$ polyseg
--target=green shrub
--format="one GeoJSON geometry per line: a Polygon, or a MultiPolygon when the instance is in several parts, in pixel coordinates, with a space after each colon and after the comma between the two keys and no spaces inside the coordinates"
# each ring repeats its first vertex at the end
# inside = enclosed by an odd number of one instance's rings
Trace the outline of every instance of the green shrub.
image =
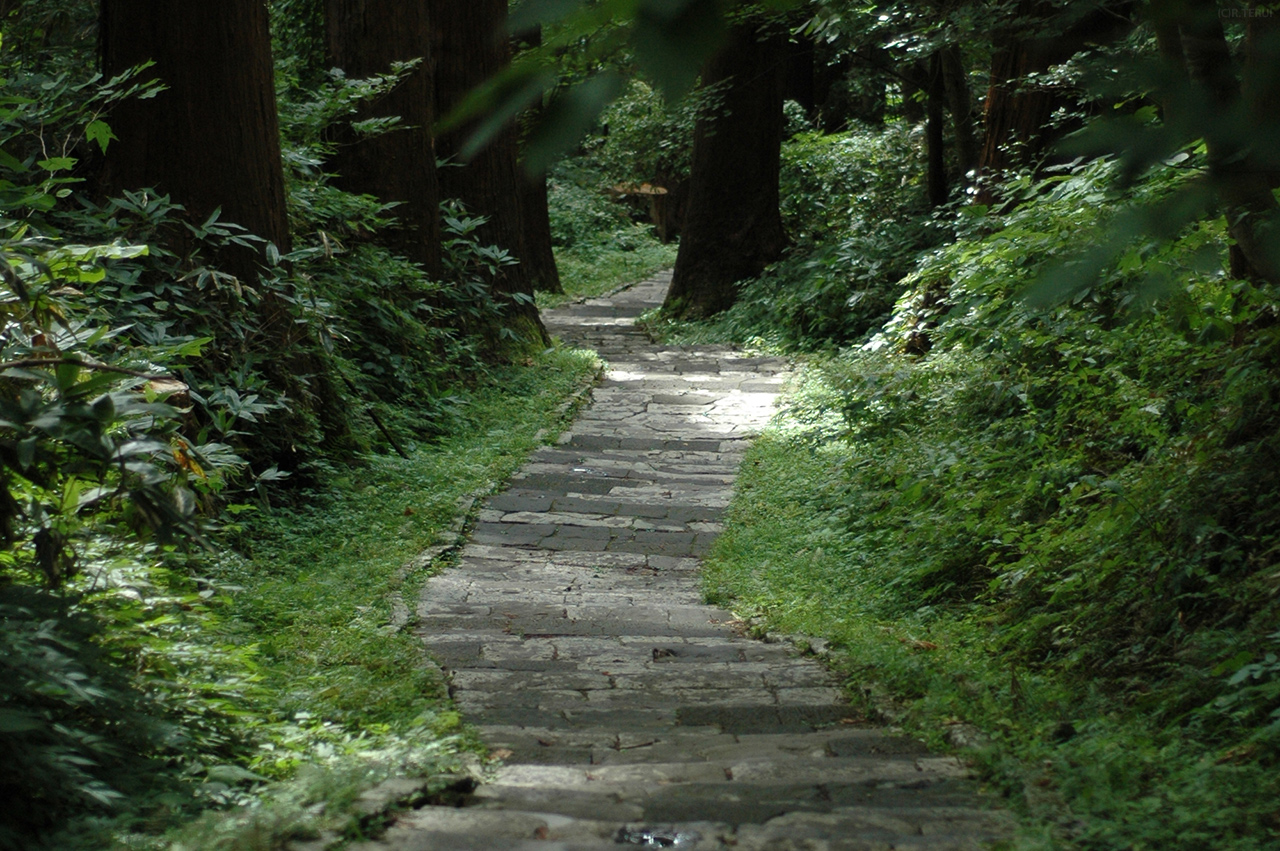
{"type": "Polygon", "coordinates": [[[783,220],[794,243],[785,257],[756,279],[743,284],[735,305],[715,320],[709,329],[684,329],[682,333],[740,342],[757,341],[785,350],[811,351],[848,344],[884,324],[904,289],[903,279],[913,270],[918,253],[946,239],[950,229],[929,216],[918,185],[919,140],[908,126],[898,123],[882,128],[860,128],[839,134],[801,133],[784,144],[781,183],[783,220]]]}
{"type": "MultiPolygon", "coordinates": [[[[978,759],[1024,810],[1042,821],[1041,840],[1026,836],[1020,847],[1262,849],[1280,838],[1274,814],[1280,721],[1275,555],[1280,549],[1280,499],[1277,292],[1224,274],[1225,222],[1210,219],[1187,226],[1169,242],[1137,236],[1096,284],[1074,288],[1068,301],[1040,309],[1022,296],[1118,214],[1110,162],[1075,167],[1027,189],[1017,208],[961,224],[961,239],[922,256],[889,323],[864,344],[815,365],[781,431],[756,450],[710,569],[710,592],[768,617],[770,626],[828,636],[847,649],[850,675],[886,683],[907,702],[907,718],[937,739],[941,725],[958,719],[979,723],[993,743],[978,759]]],[[[1193,177],[1169,167],[1144,179],[1126,202],[1154,204],[1193,177]]]]}

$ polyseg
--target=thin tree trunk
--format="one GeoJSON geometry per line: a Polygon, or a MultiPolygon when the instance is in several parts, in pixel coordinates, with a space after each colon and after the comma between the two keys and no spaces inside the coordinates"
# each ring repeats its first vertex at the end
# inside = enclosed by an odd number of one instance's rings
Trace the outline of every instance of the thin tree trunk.
{"type": "Polygon", "coordinates": [[[391,248],[422,265],[429,274],[437,276],[441,273],[439,191],[431,129],[434,122],[430,48],[432,37],[425,4],[411,0],[325,0],[328,61],[354,79],[390,72],[392,62],[419,60],[421,64],[379,101],[363,106],[354,120],[400,116],[402,128],[371,138],[358,138],[348,126],[340,135],[338,152],[331,164],[338,176],[334,184],[347,191],[372,195],[385,202],[398,202],[393,212],[400,226],[383,234],[391,248]]]}
{"type": "Polygon", "coordinates": [[[816,46],[811,35],[799,34],[787,46],[787,66],[784,99],[795,101],[803,107],[807,116],[811,119],[816,115],[818,106],[816,94],[817,89],[815,68],[816,60],[816,46]]]}
{"type": "MultiPolygon", "coordinates": [[[[1170,77],[1170,83],[1177,82],[1185,84],[1186,78],[1186,58],[1182,46],[1181,37],[1176,20],[1162,18],[1154,22],[1154,27],[1158,51],[1166,67],[1165,71],[1170,77]]],[[[1176,91],[1176,86],[1170,86],[1170,93],[1161,100],[1162,119],[1167,125],[1178,124],[1184,117],[1181,112],[1181,101],[1176,91]]]]}
{"type": "MultiPolygon", "coordinates": [[[[436,136],[436,155],[453,163],[439,172],[441,197],[461,200],[473,215],[487,216],[488,222],[476,232],[479,240],[497,245],[523,261],[524,251],[520,204],[521,187],[516,126],[510,124],[471,160],[460,166],[461,151],[473,127],[467,126],[436,136]]],[[[440,39],[435,79],[435,114],[444,117],[475,87],[499,71],[510,61],[510,46],[505,30],[507,0],[429,0],[430,16],[440,39]]],[[[506,325],[524,338],[543,346],[549,340],[532,300],[534,288],[529,266],[522,263],[505,268],[490,284],[494,299],[503,306],[506,325]]],[[[501,348],[501,341],[495,333],[490,348],[501,348]]]]}
{"type": "Polygon", "coordinates": [[[663,309],[685,318],[706,317],[730,307],[736,299],[738,282],[755,277],[780,256],[786,242],[779,210],[779,183],[785,48],[784,35],[761,31],[749,21],[735,26],[720,53],[709,62],[702,79],[709,85],[729,80],[722,107],[715,116],[699,120],[696,125],[689,199],[673,282],[663,309]]]}
{"type": "Polygon", "coordinates": [[[935,208],[943,205],[948,201],[949,187],[945,161],[942,57],[940,51],[935,51],[928,61],[927,72],[926,101],[927,196],[930,206],[935,208]]]}
{"type": "Polygon", "coordinates": [[[952,43],[942,50],[942,75],[944,91],[952,120],[961,175],[967,183],[978,167],[980,152],[974,128],[972,100],[960,45],[952,43]]]}

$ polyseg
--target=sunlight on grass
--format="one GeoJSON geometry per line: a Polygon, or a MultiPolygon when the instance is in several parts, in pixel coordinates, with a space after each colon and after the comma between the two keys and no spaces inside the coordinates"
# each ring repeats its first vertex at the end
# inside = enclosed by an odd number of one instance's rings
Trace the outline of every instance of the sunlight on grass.
{"type": "Polygon", "coordinates": [[[663,244],[646,234],[637,246],[625,249],[608,245],[585,245],[570,249],[558,249],[556,253],[557,263],[565,291],[564,295],[538,294],[538,306],[544,309],[575,300],[602,296],[625,284],[643,280],[655,273],[673,267],[678,249],[675,244],[663,244]]]}
{"type": "Polygon", "coordinates": [[[223,578],[244,587],[232,608],[231,621],[261,635],[262,672],[277,700],[275,711],[287,716],[303,710],[345,723],[405,723],[442,696],[439,683],[423,662],[419,643],[409,632],[391,630],[389,593],[400,589],[409,602],[425,574],[400,575],[401,568],[415,556],[443,539],[465,496],[490,492],[512,474],[537,443],[536,433],[555,424],[559,403],[593,376],[598,364],[590,353],[557,351],[544,355],[535,368],[511,369],[471,395],[465,410],[466,428],[433,444],[424,444],[408,459],[382,455],[334,480],[333,491],[309,495],[307,505],[270,513],[255,523],[250,558],[227,558],[223,578]]]}

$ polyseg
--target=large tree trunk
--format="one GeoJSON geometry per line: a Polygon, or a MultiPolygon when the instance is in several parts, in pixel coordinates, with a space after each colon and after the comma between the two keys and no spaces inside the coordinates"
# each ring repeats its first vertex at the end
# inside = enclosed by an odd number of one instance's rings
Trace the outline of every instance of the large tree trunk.
{"type": "Polygon", "coordinates": [[[989,86],[984,107],[985,136],[979,159],[979,173],[982,183],[978,198],[980,203],[991,203],[996,195],[994,183],[1002,173],[1015,164],[1029,164],[1041,155],[1056,137],[1045,131],[1045,125],[1058,100],[1057,94],[1043,87],[1030,88],[1022,82],[1031,74],[1041,72],[1049,67],[1045,55],[1026,42],[1016,41],[1000,46],[993,52],[989,86]]]}
{"type": "MultiPolygon", "coordinates": [[[[288,252],[290,243],[279,138],[267,6],[260,0],[220,0],[216,2],[151,2],[147,0],[101,0],[100,41],[104,73],[111,76],[149,60],[156,62],[151,72],[168,87],[153,99],[124,101],[112,113],[112,127],[119,138],[108,148],[101,187],[108,192],[154,186],[185,207],[189,217],[199,222],[221,207],[221,221],[236,223],[288,252]]],[[[303,459],[288,436],[308,429],[305,411],[315,411],[329,445],[351,446],[352,439],[339,394],[313,350],[305,344],[305,328],[295,322],[290,303],[273,288],[260,287],[257,322],[267,371],[272,383],[299,402],[275,426],[285,439],[252,447],[285,469],[294,469],[303,459]]],[[[215,265],[245,281],[258,281],[261,251],[232,245],[212,260],[215,265]]],[[[177,228],[167,236],[179,250],[187,249],[185,231],[177,228]]]]}
{"type": "MultiPolygon", "coordinates": [[[[430,16],[440,39],[435,79],[436,115],[446,116],[472,89],[502,69],[510,61],[510,46],[505,31],[507,0],[429,0],[430,16]]],[[[439,177],[442,197],[461,200],[472,214],[485,216],[489,220],[477,233],[479,240],[497,245],[523,261],[524,253],[520,203],[521,175],[518,163],[517,130],[514,124],[506,128],[462,167],[451,165],[440,170],[439,177]]],[[[529,266],[522,263],[507,268],[490,284],[495,300],[504,307],[506,324],[519,335],[541,345],[549,340],[531,298],[534,290],[529,266]],[[520,294],[530,297],[526,300],[512,297],[520,294]]],[[[438,157],[460,163],[461,151],[474,126],[470,125],[436,136],[436,149],[438,157]]],[[[501,344],[496,334],[491,341],[495,348],[501,344]]]]}
{"type": "Polygon", "coordinates": [[[399,202],[394,212],[401,226],[384,234],[390,248],[421,264],[431,276],[441,274],[439,192],[431,131],[434,121],[430,43],[432,38],[425,4],[413,0],[325,0],[328,62],[344,71],[350,79],[388,73],[392,63],[418,59],[422,62],[388,94],[358,111],[355,120],[395,116],[402,118],[402,128],[371,138],[360,139],[348,128],[340,134],[338,153],[331,164],[338,174],[335,185],[352,192],[373,195],[385,202],[399,202]]]}
{"type": "Polygon", "coordinates": [[[522,244],[525,252],[520,261],[527,266],[526,273],[531,279],[533,287],[536,291],[563,294],[563,290],[553,250],[549,211],[547,180],[545,174],[533,176],[522,173],[520,203],[522,228],[522,244]]]}
{"type": "MultiPolygon", "coordinates": [[[[155,187],[185,206],[192,219],[203,220],[220,206],[222,220],[239,224],[286,252],[290,247],[266,4],[258,0],[156,3],[149,0],[102,0],[100,35],[104,73],[109,77],[152,59],[156,66],[147,73],[159,77],[168,88],[152,99],[123,101],[112,113],[112,128],[119,138],[106,153],[103,185],[110,190],[155,187]]],[[[245,280],[255,280],[260,257],[257,251],[233,247],[217,260],[224,269],[245,280]]]]}
{"type": "MultiPolygon", "coordinates": [[[[1245,59],[1242,89],[1254,139],[1280,139],[1280,16],[1275,11],[1259,10],[1256,3],[1251,3],[1249,8],[1255,12],[1248,20],[1246,31],[1245,59]]],[[[1273,145],[1265,153],[1266,161],[1263,165],[1269,185],[1274,188],[1280,185],[1280,155],[1273,145]]]]}
{"type": "MultiPolygon", "coordinates": [[[[535,291],[564,294],[553,249],[549,212],[547,179],[545,173],[530,176],[520,164],[520,213],[522,228],[521,240],[524,252],[520,259],[527,267],[526,271],[535,291]]],[[[536,27],[520,36],[520,41],[529,48],[541,45],[541,27],[536,27]]],[[[527,127],[536,125],[542,114],[542,103],[538,102],[524,117],[523,124],[527,127]]]]}
{"type": "MultiPolygon", "coordinates": [[[[983,181],[978,199],[980,203],[991,203],[998,194],[994,185],[1001,173],[1014,166],[1035,164],[1069,128],[1048,126],[1050,116],[1058,106],[1073,106],[1064,91],[1041,85],[1033,86],[1028,83],[1030,77],[1065,61],[1091,45],[1111,43],[1132,29],[1133,24],[1128,16],[1134,4],[1126,0],[1105,2],[1087,11],[1058,34],[1033,37],[1026,32],[1004,33],[997,37],[992,59],[989,87],[984,108],[985,136],[979,160],[979,173],[983,181]]],[[[1042,19],[1046,30],[1055,27],[1053,6],[1041,0],[1022,0],[1018,13],[1026,20],[1042,19]]]]}
{"type": "Polygon", "coordinates": [[[722,106],[715,115],[696,122],[689,200],[673,281],[663,309],[683,318],[705,317],[730,307],[737,297],[737,282],[758,276],[768,264],[778,259],[787,243],[779,210],[779,183],[785,36],[772,32],[762,32],[749,22],[734,27],[724,48],[708,64],[702,77],[707,86],[729,79],[722,106]]]}
{"type": "Polygon", "coordinates": [[[1271,191],[1266,173],[1242,141],[1229,133],[1214,132],[1218,127],[1232,127],[1231,113],[1240,107],[1241,88],[1215,3],[1211,0],[1192,0],[1187,5],[1187,14],[1179,24],[1190,82],[1202,92],[1212,112],[1205,141],[1210,169],[1220,200],[1226,209],[1229,233],[1236,242],[1231,251],[1231,271],[1234,276],[1280,283],[1280,269],[1267,243],[1267,232],[1273,232],[1277,222],[1277,203],[1271,191]]]}

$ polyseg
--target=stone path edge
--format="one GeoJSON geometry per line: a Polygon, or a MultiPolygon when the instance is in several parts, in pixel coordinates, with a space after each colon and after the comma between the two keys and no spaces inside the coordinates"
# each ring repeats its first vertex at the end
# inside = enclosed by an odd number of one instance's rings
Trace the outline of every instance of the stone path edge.
{"type": "MultiPolygon", "coordinates": [[[[405,601],[402,589],[407,577],[420,570],[431,570],[431,576],[448,567],[448,559],[464,546],[477,519],[482,502],[487,497],[501,492],[509,487],[510,481],[488,483],[458,499],[454,518],[443,534],[444,540],[427,548],[407,561],[397,570],[394,580],[396,587],[387,596],[390,611],[387,632],[394,634],[410,626],[414,619],[413,610],[405,601]]],[[[539,447],[549,445],[570,426],[578,410],[589,403],[591,394],[604,376],[604,365],[600,364],[591,378],[567,397],[553,412],[553,426],[543,427],[534,433],[531,454],[539,447]]],[[[422,589],[414,589],[415,595],[422,589]]]]}

